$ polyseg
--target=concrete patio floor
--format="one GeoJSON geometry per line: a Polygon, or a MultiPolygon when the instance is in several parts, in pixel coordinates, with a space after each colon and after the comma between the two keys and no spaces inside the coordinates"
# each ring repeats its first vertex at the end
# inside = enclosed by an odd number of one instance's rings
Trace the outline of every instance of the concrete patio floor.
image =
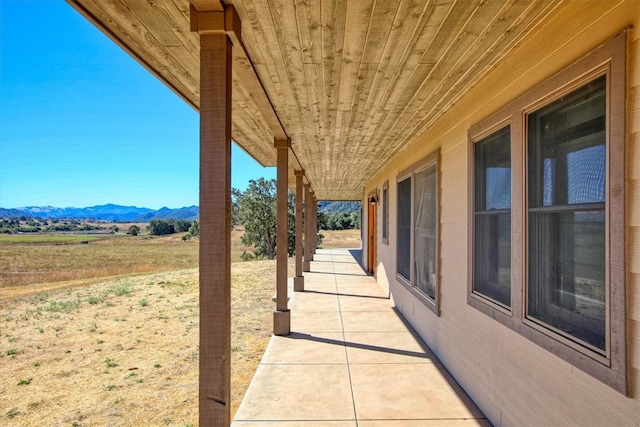
{"type": "Polygon", "coordinates": [[[291,325],[292,335],[285,337],[273,336],[235,417],[234,426],[490,426],[489,422],[436,357],[394,309],[392,302],[371,276],[365,274],[350,250],[319,250],[311,263],[311,273],[305,273],[305,292],[290,292],[291,325]]]}

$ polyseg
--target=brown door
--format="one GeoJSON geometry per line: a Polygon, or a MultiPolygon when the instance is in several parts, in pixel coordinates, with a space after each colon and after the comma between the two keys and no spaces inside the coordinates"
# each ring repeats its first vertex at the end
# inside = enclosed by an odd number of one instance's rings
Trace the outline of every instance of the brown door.
{"type": "Polygon", "coordinates": [[[367,264],[368,272],[375,275],[376,259],[376,205],[377,204],[369,202],[368,205],[368,218],[367,247],[368,251],[367,264]]]}

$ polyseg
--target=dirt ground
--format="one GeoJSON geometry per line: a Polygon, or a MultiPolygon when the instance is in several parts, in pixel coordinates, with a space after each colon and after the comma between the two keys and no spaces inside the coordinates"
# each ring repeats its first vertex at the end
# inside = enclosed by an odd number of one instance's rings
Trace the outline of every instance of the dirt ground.
{"type": "MultiPolygon", "coordinates": [[[[72,426],[196,425],[198,413],[198,282],[197,269],[185,270],[104,281],[86,286],[39,293],[33,296],[0,302],[0,424],[11,426],[72,426]]],[[[271,335],[275,273],[275,261],[255,261],[246,263],[233,263],[232,271],[232,415],[236,411],[256,369],[271,335]]]]}
{"type": "MultiPolygon", "coordinates": [[[[114,277],[81,279],[0,287],[0,426],[79,426],[198,425],[198,273],[196,267],[172,271],[138,274],[120,274],[114,277]]],[[[273,295],[275,288],[275,260],[232,263],[232,417],[236,411],[261,359],[272,332],[273,295]]],[[[360,247],[359,229],[340,232],[325,232],[324,248],[360,247]]],[[[294,258],[289,258],[289,276],[294,274],[294,258]]],[[[158,241],[163,252],[171,244],[167,241],[158,241]]],[[[65,246],[56,250],[70,251],[76,247],[65,246]]],[[[191,245],[175,244],[192,252],[191,245]]],[[[2,250],[17,250],[6,246],[2,250]]]]}

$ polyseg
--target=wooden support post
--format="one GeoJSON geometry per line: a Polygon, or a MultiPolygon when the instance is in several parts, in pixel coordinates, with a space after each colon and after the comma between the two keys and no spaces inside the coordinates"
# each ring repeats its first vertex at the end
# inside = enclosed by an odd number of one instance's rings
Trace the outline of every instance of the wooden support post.
{"type": "Polygon", "coordinates": [[[207,11],[199,12],[191,5],[191,28],[200,35],[200,230],[199,269],[200,286],[199,395],[199,426],[221,426],[230,424],[230,413],[231,296],[231,143],[232,45],[226,31],[233,30],[235,35],[240,35],[239,20],[233,8],[228,8],[223,12],[207,11]]]}
{"type": "Polygon", "coordinates": [[[287,282],[288,278],[287,270],[288,256],[288,153],[291,145],[290,140],[275,140],[274,146],[277,148],[277,229],[276,233],[277,257],[277,281],[276,310],[274,313],[274,334],[281,336],[290,334],[290,312],[288,308],[287,282]]]}
{"type": "Polygon", "coordinates": [[[304,291],[303,260],[302,262],[303,250],[302,240],[303,232],[303,219],[302,215],[303,197],[303,184],[304,170],[295,170],[296,184],[296,197],[295,220],[295,266],[294,291],[304,291]]]}
{"type": "Polygon", "coordinates": [[[311,260],[313,260],[313,256],[316,252],[317,246],[318,224],[317,219],[317,199],[314,192],[312,193],[311,202],[311,213],[312,211],[311,220],[311,241],[312,247],[311,260]]]}
{"type": "Polygon", "coordinates": [[[304,201],[304,251],[303,272],[310,272],[310,265],[312,249],[311,248],[311,192],[309,184],[304,184],[304,190],[305,194],[304,201]]]}

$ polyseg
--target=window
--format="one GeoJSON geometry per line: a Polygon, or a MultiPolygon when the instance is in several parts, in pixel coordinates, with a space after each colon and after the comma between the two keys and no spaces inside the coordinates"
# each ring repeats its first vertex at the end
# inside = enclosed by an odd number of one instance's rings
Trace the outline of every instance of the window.
{"type": "Polygon", "coordinates": [[[383,244],[389,244],[389,193],[388,182],[384,182],[382,189],[382,240],[383,244]]]}
{"type": "Polygon", "coordinates": [[[483,138],[474,144],[474,219],[473,293],[486,298],[510,310],[511,304],[511,168],[510,126],[507,126],[483,138]]]}
{"type": "Polygon", "coordinates": [[[425,301],[429,307],[437,313],[439,300],[438,277],[439,248],[438,241],[439,208],[438,191],[438,163],[439,153],[437,152],[400,174],[397,185],[398,203],[397,228],[397,274],[403,283],[425,301]]]}
{"type": "Polygon", "coordinates": [[[398,200],[397,227],[397,274],[408,282],[412,281],[410,273],[411,267],[411,177],[407,177],[398,182],[397,188],[398,200]]]}
{"type": "Polygon", "coordinates": [[[470,267],[468,300],[469,304],[620,392],[628,394],[629,385],[627,380],[625,250],[627,243],[625,215],[625,71],[626,33],[622,32],[567,68],[521,96],[469,131],[469,153],[471,200],[469,232],[473,242],[469,250],[470,267]]]}
{"type": "Polygon", "coordinates": [[[605,334],[606,273],[605,205],[606,135],[606,76],[601,76],[582,87],[527,115],[527,123],[528,244],[527,317],[549,327],[603,354],[606,350],[605,334]]]}

